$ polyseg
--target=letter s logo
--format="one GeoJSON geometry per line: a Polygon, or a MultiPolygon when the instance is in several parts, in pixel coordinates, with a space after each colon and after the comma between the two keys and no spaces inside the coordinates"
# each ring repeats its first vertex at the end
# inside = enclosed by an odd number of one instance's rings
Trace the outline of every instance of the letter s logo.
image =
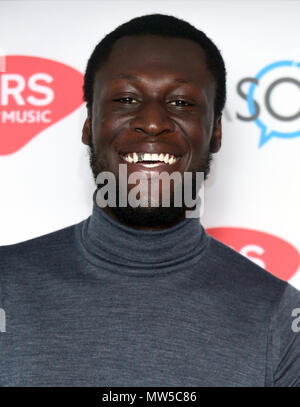
{"type": "Polygon", "coordinates": [[[38,106],[44,106],[49,104],[53,101],[54,97],[54,92],[52,88],[38,84],[37,81],[43,81],[47,83],[51,83],[53,81],[53,77],[45,73],[36,73],[29,78],[28,83],[28,88],[33,91],[39,93],[43,94],[46,96],[43,98],[37,98],[34,96],[30,95],[27,99],[28,102],[33,105],[38,106]]]}
{"type": "Polygon", "coordinates": [[[251,256],[250,253],[255,253],[261,256],[264,254],[264,249],[261,247],[257,245],[251,244],[252,245],[247,245],[241,248],[240,250],[240,254],[241,254],[248,258],[258,265],[263,268],[267,267],[266,266],[265,262],[261,259],[257,257],[251,256]]]}

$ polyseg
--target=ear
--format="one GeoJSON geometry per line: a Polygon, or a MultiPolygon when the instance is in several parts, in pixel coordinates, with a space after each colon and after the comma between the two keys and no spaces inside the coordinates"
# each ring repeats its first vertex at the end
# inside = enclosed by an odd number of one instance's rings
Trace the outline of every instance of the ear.
{"type": "Polygon", "coordinates": [[[82,131],[82,142],[87,145],[90,145],[91,143],[91,118],[89,113],[88,112],[88,116],[84,123],[82,131]]]}
{"type": "Polygon", "coordinates": [[[222,131],[222,116],[219,116],[215,123],[215,124],[212,137],[210,143],[210,151],[211,153],[215,153],[219,151],[221,147],[222,131]]]}

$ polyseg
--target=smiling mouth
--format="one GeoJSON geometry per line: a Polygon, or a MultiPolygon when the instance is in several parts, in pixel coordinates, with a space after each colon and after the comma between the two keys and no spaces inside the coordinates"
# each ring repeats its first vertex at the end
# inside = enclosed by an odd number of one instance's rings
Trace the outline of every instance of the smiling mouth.
{"type": "Polygon", "coordinates": [[[176,163],[181,157],[173,154],[167,153],[151,153],[135,152],[131,152],[133,153],[120,154],[120,157],[127,162],[131,164],[137,164],[146,168],[150,168],[167,165],[170,166],[176,163]]]}

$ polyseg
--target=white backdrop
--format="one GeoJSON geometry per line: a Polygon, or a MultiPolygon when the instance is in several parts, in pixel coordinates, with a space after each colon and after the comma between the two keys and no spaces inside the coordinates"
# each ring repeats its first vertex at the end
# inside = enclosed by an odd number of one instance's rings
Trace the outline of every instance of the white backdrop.
{"type": "MultiPolygon", "coordinates": [[[[13,55],[44,58],[52,60],[83,73],[89,56],[102,37],[120,24],[136,16],[158,12],[183,18],[205,32],[221,49],[228,71],[228,97],[223,122],[223,147],[214,158],[211,175],[206,185],[204,215],[201,221],[206,228],[217,228],[218,236],[224,236],[223,240],[282,278],[287,279],[300,290],[299,251],[300,247],[299,219],[300,197],[300,120],[299,116],[300,104],[300,23],[300,1],[175,1],[129,1],[125,0],[73,1],[24,1],[0,1],[0,52],[8,56],[13,55]],[[258,105],[260,110],[256,119],[245,121],[237,116],[250,117],[258,105]],[[243,78],[255,78],[258,83],[250,82],[240,83],[243,78]],[[271,137],[261,138],[264,128],[271,137]],[[260,140],[266,141],[259,147],[260,140]],[[273,112],[267,106],[268,100],[273,112]],[[253,100],[258,104],[254,109],[253,100]],[[269,89],[269,99],[265,99],[269,89]]],[[[8,124],[3,122],[3,111],[11,106],[4,101],[3,81],[0,102],[1,115],[0,128],[0,245],[12,244],[48,233],[76,223],[90,215],[92,204],[92,194],[95,188],[89,167],[87,149],[81,142],[81,131],[86,108],[82,105],[55,123],[40,131],[24,146],[8,154],[1,153],[1,146],[11,143],[21,129],[16,126],[15,135],[8,132],[8,124]]],[[[0,75],[8,74],[0,57],[0,75]]],[[[21,64],[13,73],[23,75],[21,64]]]]}

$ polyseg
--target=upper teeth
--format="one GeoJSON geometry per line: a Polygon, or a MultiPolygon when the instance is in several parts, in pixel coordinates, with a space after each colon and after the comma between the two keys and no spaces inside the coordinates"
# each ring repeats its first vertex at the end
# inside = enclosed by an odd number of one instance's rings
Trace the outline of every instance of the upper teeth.
{"type": "Polygon", "coordinates": [[[135,163],[139,161],[160,161],[165,163],[166,164],[173,164],[177,159],[174,155],[167,153],[159,153],[161,154],[156,153],[150,154],[152,153],[138,153],[134,152],[132,153],[128,153],[123,156],[123,157],[127,162],[131,163],[135,163]]]}

